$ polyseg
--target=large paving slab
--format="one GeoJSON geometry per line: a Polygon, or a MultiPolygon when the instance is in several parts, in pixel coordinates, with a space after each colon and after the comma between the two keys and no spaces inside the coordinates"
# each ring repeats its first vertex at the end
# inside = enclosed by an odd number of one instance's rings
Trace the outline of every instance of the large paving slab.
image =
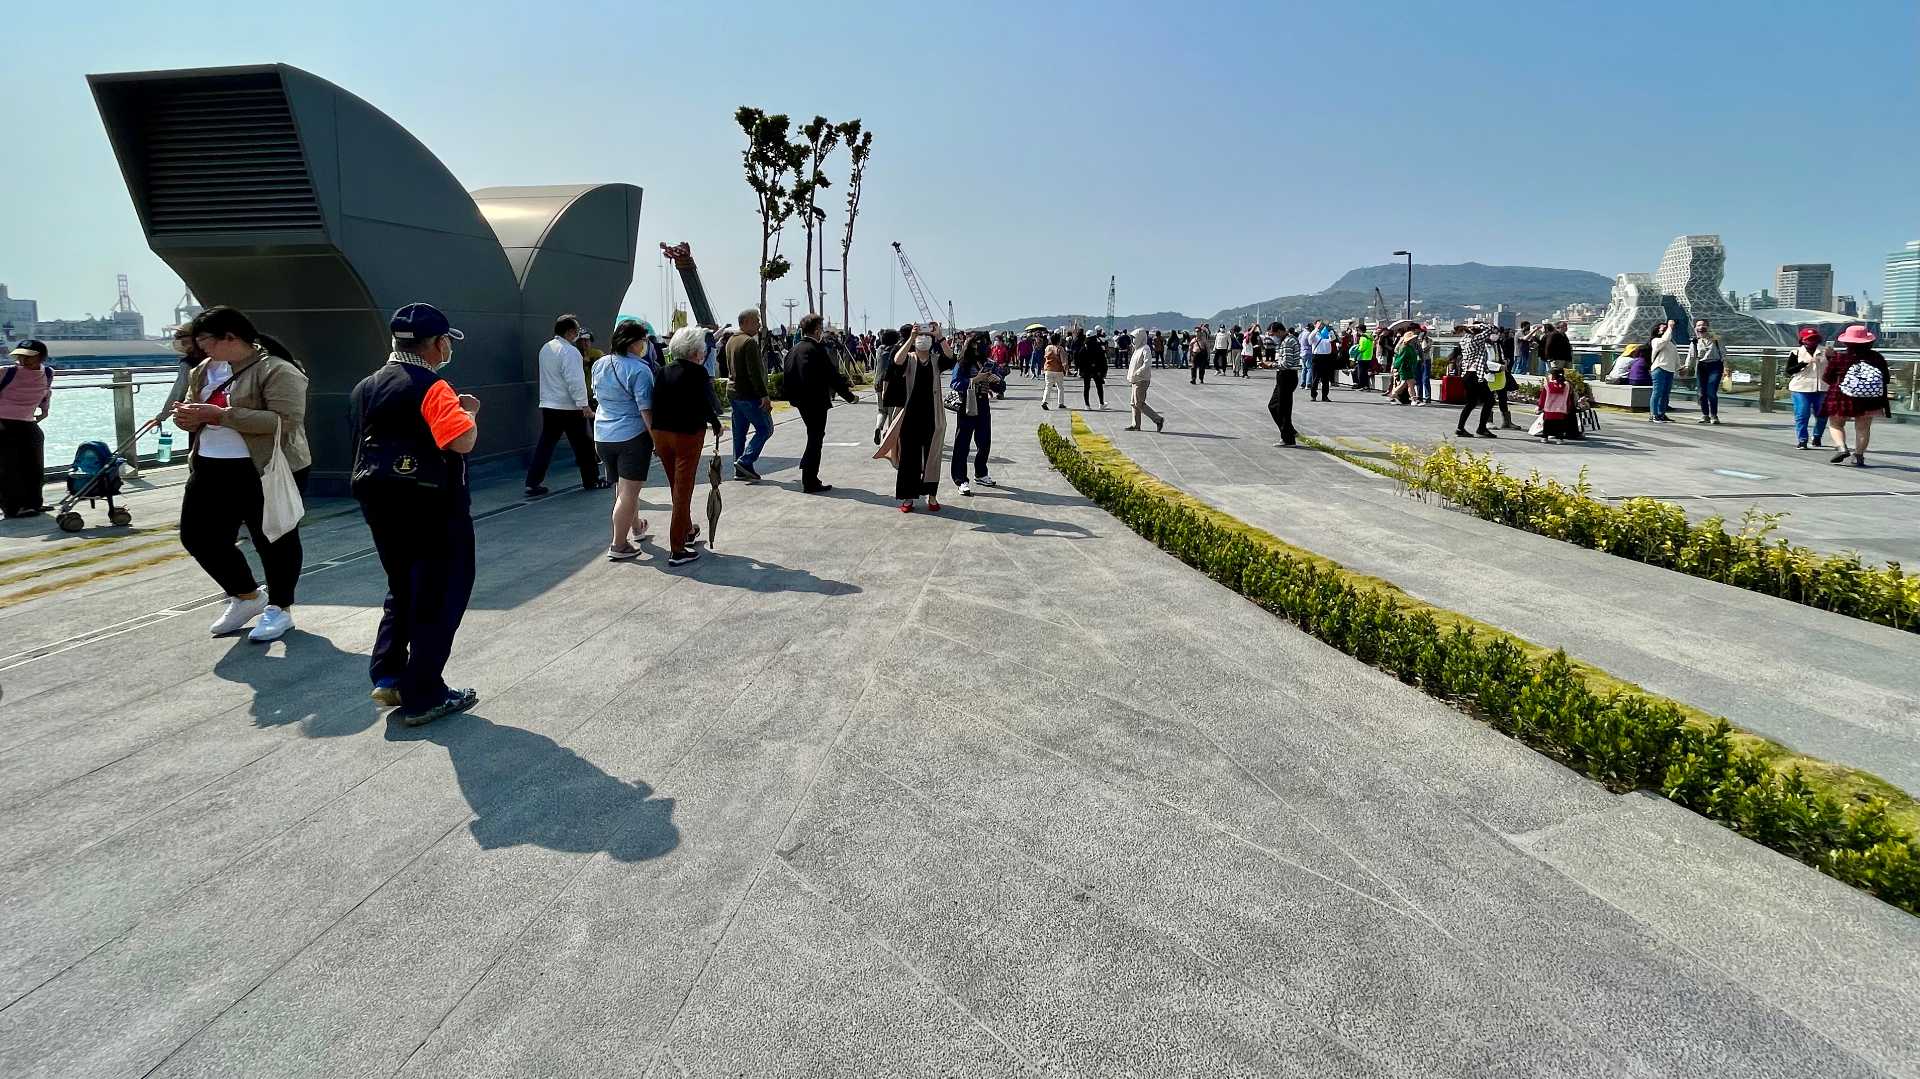
{"type": "MultiPolygon", "coordinates": [[[[1512,529],[1400,494],[1389,481],[1303,447],[1281,448],[1265,405],[1272,384],[1259,378],[1195,387],[1167,378],[1153,390],[1170,422],[1165,433],[1124,431],[1125,413],[1090,411],[1082,414],[1144,468],[1251,523],[1365,573],[1385,578],[1419,598],[1472,616],[1584,660],[1642,686],[1719,714],[1815,756],[1866,768],[1912,792],[1920,792],[1920,637],[1512,529]]],[[[1299,404],[1297,427],[1311,436],[1360,440],[1379,426],[1433,420],[1435,410],[1391,406],[1372,396],[1345,391],[1328,404],[1299,404]]],[[[1503,453],[1527,452],[1517,460],[1584,457],[1589,448],[1527,445],[1503,453]]],[[[1725,431],[1711,427],[1685,437],[1721,437],[1725,431]]],[[[1514,439],[1474,443],[1509,448],[1514,439]]]]}
{"type": "MultiPolygon", "coordinates": [[[[10,659],[0,665],[0,1074],[11,1076],[1191,1075],[1920,1076],[1899,1048],[1920,1034],[1908,997],[1920,923],[1686,813],[1650,814],[1269,616],[1120,528],[1047,469],[1033,437],[1036,392],[1018,385],[997,420],[999,486],[936,515],[896,513],[866,407],[834,410],[823,497],[797,493],[797,429],[776,431],[768,484],[728,486],[717,552],[673,572],[656,546],[633,565],[603,561],[606,495],[573,491],[524,504],[510,475],[479,491],[481,578],[449,674],[483,694],[474,713],[415,731],[388,724],[366,697],[365,666],[381,591],[354,513],[314,521],[295,634],[268,647],[205,637],[207,582],[180,560],[95,578],[72,566],[59,588],[0,610],[10,659]],[[1813,909],[1874,1007],[1836,1008],[1837,968],[1802,982],[1752,952],[1710,957],[1702,941],[1803,931],[1813,909]]],[[[664,528],[658,486],[646,513],[664,528]]]]}

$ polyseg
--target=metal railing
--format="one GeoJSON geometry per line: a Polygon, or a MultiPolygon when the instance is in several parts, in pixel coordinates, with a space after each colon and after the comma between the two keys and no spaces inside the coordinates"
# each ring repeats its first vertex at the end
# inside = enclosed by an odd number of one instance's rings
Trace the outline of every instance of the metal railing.
{"type": "MultiPolygon", "coordinates": [[[[132,443],[141,426],[157,412],[180,369],[176,366],[94,367],[63,370],[56,376],[53,386],[53,410],[47,422],[65,421],[74,409],[70,394],[84,392],[104,392],[111,395],[112,435],[109,445],[118,448],[132,443]],[[136,409],[136,399],[145,390],[151,409],[136,409]]],[[[72,447],[55,447],[50,436],[45,473],[49,478],[66,475],[68,463],[59,458],[72,447]]],[[[151,455],[143,457],[136,446],[126,459],[135,475],[140,465],[156,463],[151,455]]],[[[77,440],[101,439],[106,432],[103,423],[75,432],[77,440]]]]}

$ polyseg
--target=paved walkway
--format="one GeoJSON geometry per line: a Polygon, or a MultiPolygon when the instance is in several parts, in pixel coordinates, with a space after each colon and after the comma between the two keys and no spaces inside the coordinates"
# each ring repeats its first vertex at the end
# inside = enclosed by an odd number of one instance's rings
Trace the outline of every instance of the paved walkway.
{"type": "MultiPolygon", "coordinates": [[[[1272,382],[1260,379],[1191,388],[1183,379],[1158,381],[1153,395],[1170,420],[1166,434],[1121,432],[1128,414],[1088,412],[1089,423],[1149,470],[1243,519],[1364,573],[1389,579],[1413,595],[1566,651],[1629,681],[1719,714],[1812,755],[1868,769],[1912,792],[1920,792],[1920,672],[1920,637],[1519,531],[1399,494],[1390,482],[1307,448],[1283,450],[1265,406],[1272,382]]],[[[1324,440],[1342,431],[1350,441],[1435,418],[1433,410],[1392,406],[1372,395],[1337,394],[1332,405],[1302,404],[1297,427],[1324,440]]],[[[1543,458],[1584,456],[1588,447],[1548,447],[1505,439],[1486,443],[1526,467],[1543,458]]],[[[1684,437],[1712,438],[1726,432],[1711,428],[1684,437]]]]}
{"type": "Polygon", "coordinates": [[[691,1075],[1920,1075],[1920,921],[1654,799],[1617,797],[1267,615],[1118,527],[1045,468],[1032,435],[1034,391],[1023,386],[998,418],[997,489],[937,516],[894,512],[865,408],[834,411],[824,498],[794,490],[798,431],[779,428],[771,484],[729,487],[717,553],[684,570],[602,560],[605,495],[569,491],[523,506],[511,480],[481,493],[481,580],[449,674],[483,693],[475,713],[414,732],[387,724],[365,698],[365,661],[380,587],[351,514],[315,525],[294,635],[267,647],[205,637],[207,583],[187,561],[67,585],[0,610],[0,636],[57,653],[0,663],[0,1075],[24,1076],[691,1075]]]}

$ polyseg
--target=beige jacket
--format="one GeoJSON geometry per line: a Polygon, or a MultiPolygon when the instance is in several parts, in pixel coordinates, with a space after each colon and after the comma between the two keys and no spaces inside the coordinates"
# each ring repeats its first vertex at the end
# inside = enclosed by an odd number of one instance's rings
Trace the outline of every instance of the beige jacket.
{"type": "MultiPolygon", "coordinates": [[[[946,430],[946,412],[936,354],[928,364],[935,382],[931,396],[932,414],[932,437],[921,468],[922,480],[937,484],[943,471],[946,430]]],[[[873,458],[890,460],[899,465],[901,432],[907,418],[907,408],[897,410],[873,458]]],[[[895,362],[905,365],[906,387],[905,400],[912,402],[915,384],[919,376],[920,364],[910,358],[910,346],[903,345],[895,356],[895,362]]]]}
{"type": "MultiPolygon", "coordinates": [[[[263,472],[272,458],[274,430],[278,419],[281,447],[290,470],[298,471],[312,464],[304,423],[309,378],[290,361],[258,351],[253,360],[234,366],[234,378],[228,387],[229,405],[225,425],[242,435],[257,472],[263,472]]],[[[185,401],[198,402],[204,389],[210,360],[197,365],[189,375],[185,401]]],[[[197,442],[197,430],[192,437],[197,442]]]]}

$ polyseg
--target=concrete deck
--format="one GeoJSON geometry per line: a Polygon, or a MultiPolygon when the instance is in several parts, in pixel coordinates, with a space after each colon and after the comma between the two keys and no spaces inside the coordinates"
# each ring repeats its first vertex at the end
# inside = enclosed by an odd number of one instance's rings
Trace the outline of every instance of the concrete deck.
{"type": "MultiPolygon", "coordinates": [[[[483,694],[475,713],[415,731],[388,724],[366,698],[365,659],[382,589],[356,517],[334,502],[315,505],[295,634],[268,647],[206,637],[208,582],[157,530],[83,547],[11,532],[0,574],[65,565],[0,596],[0,1075],[27,1076],[1169,1075],[1920,1076],[1920,921],[1656,800],[1617,797],[1276,620],[1121,529],[1047,470],[1031,434],[1037,393],[1024,385],[996,418],[999,488],[934,515],[896,513],[865,408],[835,410],[822,498],[795,491],[798,430],[782,425],[769,448],[770,484],[728,486],[716,553],[683,570],[603,561],[605,494],[568,491],[525,505],[511,476],[480,493],[481,579],[449,673],[483,694]]],[[[162,490],[133,502],[143,527],[165,522],[162,490]]]]}

